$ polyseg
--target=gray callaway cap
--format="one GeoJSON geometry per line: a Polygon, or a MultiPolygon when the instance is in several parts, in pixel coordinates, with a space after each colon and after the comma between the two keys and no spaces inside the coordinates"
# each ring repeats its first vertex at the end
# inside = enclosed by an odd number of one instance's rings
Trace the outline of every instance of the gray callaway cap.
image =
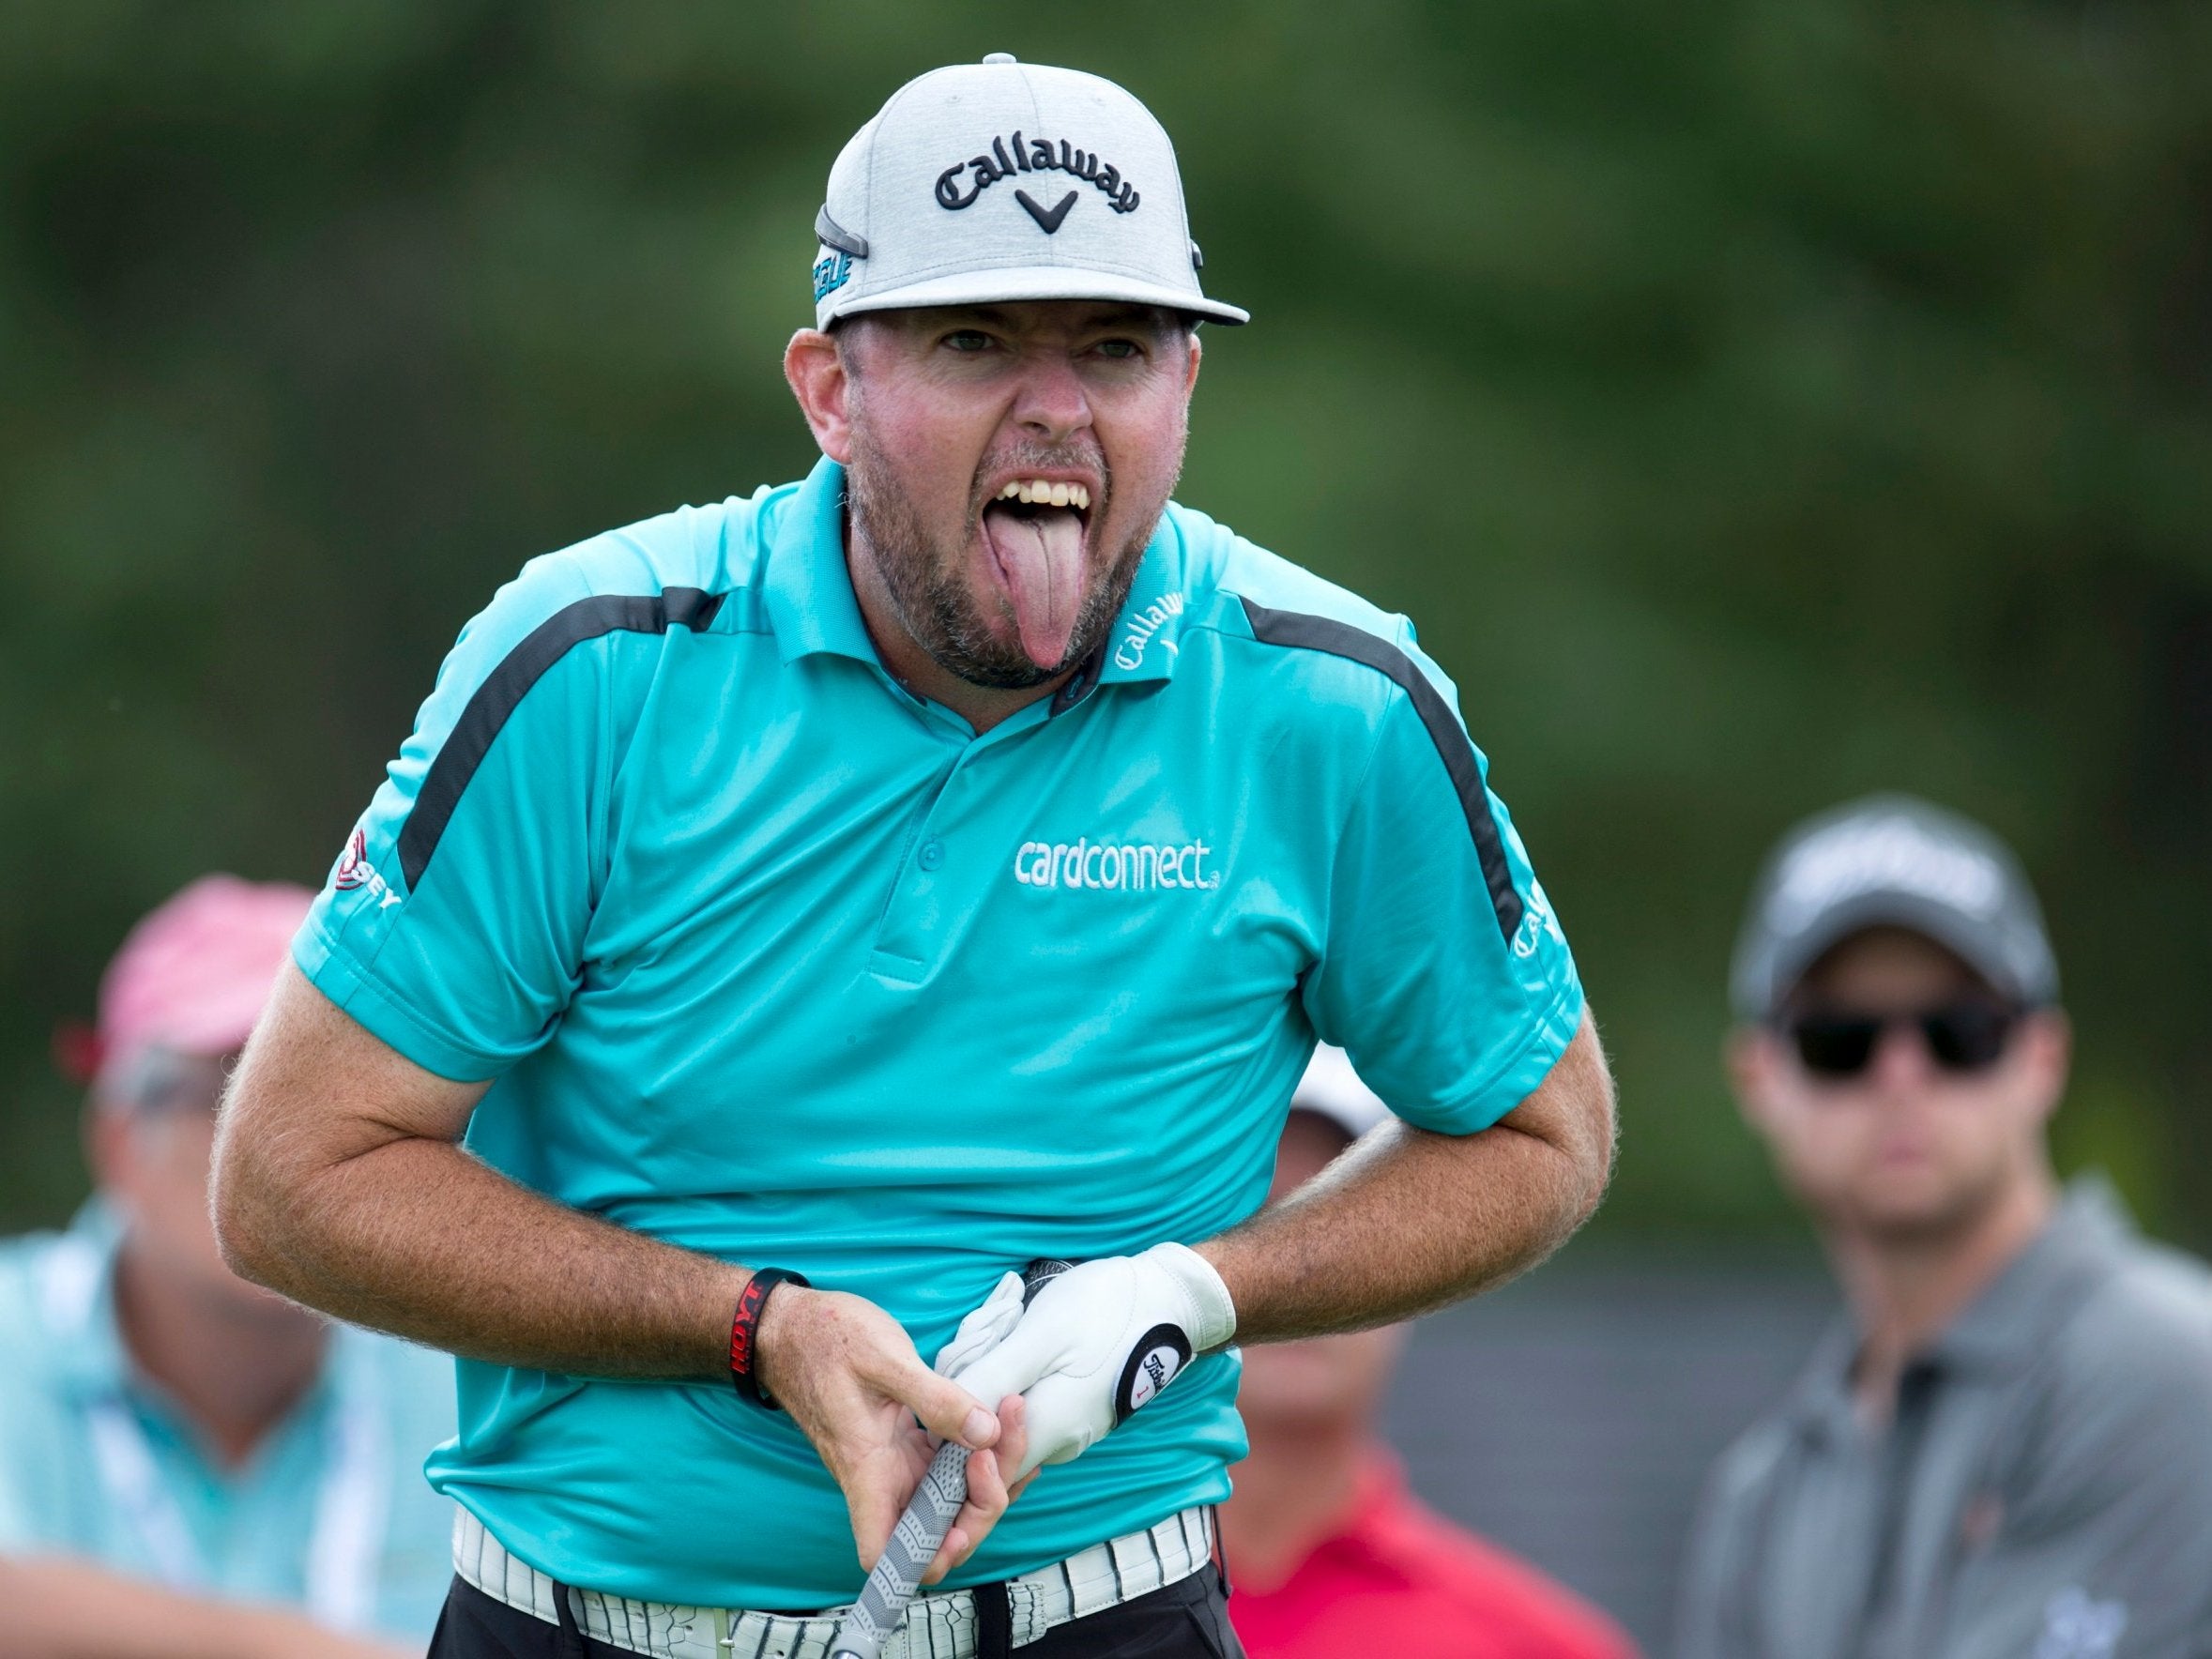
{"type": "Polygon", "coordinates": [[[981,64],[936,69],[901,87],[838,155],[815,229],[820,248],[811,272],[819,328],[845,315],[881,310],[1046,299],[1121,300],[1165,307],[1228,323],[1247,322],[1249,313],[1203,295],[1174,151],[1164,128],[1134,96],[1110,81],[1072,69],[1018,64],[1009,53],[993,53],[981,64]]]}
{"type": "Polygon", "coordinates": [[[1293,1096],[1290,1109],[1309,1111],[1324,1118],[1354,1141],[1391,1116],[1385,1103],[1361,1079],[1342,1048],[1324,1043],[1318,1044],[1293,1096]]]}
{"type": "Polygon", "coordinates": [[[1754,1021],[1771,1016],[1814,961],[1839,940],[1869,927],[1895,926],[1921,934],[1950,950],[1999,992],[2031,1007],[2055,1001],[2059,979],[2036,897],[2016,858],[1995,836],[1973,821],[1910,796],[1884,795],[1854,801],[1806,821],[1786,835],[1762,870],[1736,948],[1731,973],[1731,998],[1737,1017],[1754,1021]]]}

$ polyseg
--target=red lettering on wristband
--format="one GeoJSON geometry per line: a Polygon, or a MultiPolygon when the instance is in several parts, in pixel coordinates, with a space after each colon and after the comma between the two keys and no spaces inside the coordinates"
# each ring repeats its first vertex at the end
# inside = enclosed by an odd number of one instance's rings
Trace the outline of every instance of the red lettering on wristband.
{"type": "Polygon", "coordinates": [[[742,1397],[769,1410],[779,1408],[759,1383],[755,1370],[758,1323],[770,1296],[778,1285],[786,1282],[804,1287],[810,1283],[803,1275],[773,1268],[755,1270],[740,1292],[732,1319],[729,1342],[729,1363],[733,1387],[742,1397]]]}
{"type": "Polygon", "coordinates": [[[754,1342],[758,1315],[767,1299],[767,1290],[756,1273],[749,1279],[739,1299],[730,1334],[729,1361],[732,1371],[740,1376],[750,1376],[752,1372],[754,1342]]]}

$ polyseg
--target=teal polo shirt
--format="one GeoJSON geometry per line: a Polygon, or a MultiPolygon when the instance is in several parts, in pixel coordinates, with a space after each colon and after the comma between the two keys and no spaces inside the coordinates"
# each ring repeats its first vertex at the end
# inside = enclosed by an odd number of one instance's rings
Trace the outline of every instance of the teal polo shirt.
{"type": "MultiPolygon", "coordinates": [[[[367,1029],[435,1073],[491,1084],[466,1144],[518,1182],[627,1228],[726,1260],[786,1267],[883,1306],[931,1357],[1002,1273],[1039,1256],[1091,1258],[1216,1235],[1260,1206],[1290,1095],[1317,1036],[1337,1043],[1400,1117],[1445,1134],[1481,1131],[1534,1090],[1578,1028],[1582,995],[1566,945],[1440,674],[1407,625],[1177,506],[1167,510],[1099,659],[1065,690],[978,736],[959,715],[902,690],[879,663],[845,566],[843,471],[826,461],[803,483],[660,517],[531,562],[466,629],[294,948],[302,970],[367,1029]]],[[[459,1436],[429,1471],[514,1554],[562,1581],[646,1600],[790,1609],[835,1605],[861,1586],[844,1499],[789,1419],[745,1407],[725,1384],[614,1381],[462,1362],[459,1436]]],[[[1045,1470],[953,1582],[1005,1578],[1225,1496],[1244,1439],[1234,1409],[1238,1360],[1212,1355],[1078,1461],[1045,1470]]]]}
{"type": "Polygon", "coordinates": [[[95,1199],[68,1230],[0,1244],[0,1554],[69,1554],[191,1594],[294,1606],[329,1626],[422,1644],[434,1629],[450,1577],[451,1506],[434,1493],[420,1473],[425,1454],[453,1433],[450,1360],[353,1328],[337,1327],[317,1382],[239,1466],[224,1464],[171,1398],[131,1363],[114,1318],[114,1273],[120,1235],[113,1212],[95,1199]]]}

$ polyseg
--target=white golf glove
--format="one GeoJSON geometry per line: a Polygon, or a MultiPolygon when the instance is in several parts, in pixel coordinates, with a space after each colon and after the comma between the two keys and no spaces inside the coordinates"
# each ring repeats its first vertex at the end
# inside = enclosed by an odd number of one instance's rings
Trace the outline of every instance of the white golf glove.
{"type": "Polygon", "coordinates": [[[994,1408],[1005,1395],[1020,1393],[1027,1403],[1028,1450],[1021,1467],[1006,1473],[1017,1480],[1041,1464],[1070,1462],[1166,1387],[1195,1355],[1226,1345],[1235,1333],[1236,1314],[1227,1288],[1212,1264],[1183,1245],[1168,1241],[1132,1256],[1100,1258],[1073,1267],[1045,1286],[1025,1310],[1021,1275],[1008,1272],[939,1353],[934,1367],[994,1408]]]}

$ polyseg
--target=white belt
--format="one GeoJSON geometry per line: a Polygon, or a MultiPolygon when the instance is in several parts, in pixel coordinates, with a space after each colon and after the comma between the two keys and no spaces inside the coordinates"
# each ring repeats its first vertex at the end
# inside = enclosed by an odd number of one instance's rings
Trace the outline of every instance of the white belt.
{"type": "MultiPolygon", "coordinates": [[[[1149,1529],[1088,1547],[1053,1566],[1007,1581],[1014,1647],[1036,1641],[1053,1628],[1177,1583],[1208,1563],[1214,1545],[1211,1511],[1194,1507],[1149,1529]]],[[[570,1586],[570,1608],[586,1636],[654,1659],[827,1659],[844,1606],[805,1617],[637,1601],[570,1586]]],[[[458,1507],[453,1538],[456,1575],[482,1593],[547,1622],[558,1623],[557,1581],[511,1555],[468,1510],[458,1507]]],[[[916,1596],[901,1631],[882,1649],[882,1659],[975,1659],[978,1639],[972,1599],[965,1591],[916,1596]]]]}

